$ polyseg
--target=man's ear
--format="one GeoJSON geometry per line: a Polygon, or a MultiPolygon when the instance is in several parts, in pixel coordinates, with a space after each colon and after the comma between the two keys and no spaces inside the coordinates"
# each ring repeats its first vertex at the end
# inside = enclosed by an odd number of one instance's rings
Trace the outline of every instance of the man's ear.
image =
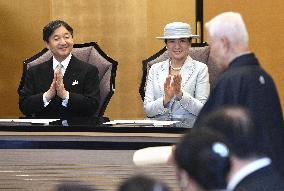
{"type": "Polygon", "coordinates": [[[222,47],[226,52],[230,50],[231,46],[231,43],[227,37],[223,36],[221,39],[222,45],[222,47]]]}

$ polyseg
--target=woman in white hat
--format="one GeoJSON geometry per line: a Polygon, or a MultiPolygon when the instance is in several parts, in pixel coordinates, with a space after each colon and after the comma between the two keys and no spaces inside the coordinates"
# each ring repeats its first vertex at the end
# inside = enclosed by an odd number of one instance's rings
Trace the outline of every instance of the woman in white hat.
{"type": "Polygon", "coordinates": [[[147,116],[151,118],[157,118],[169,120],[179,119],[183,120],[184,119],[194,122],[200,110],[208,98],[210,89],[208,69],[205,64],[192,59],[189,55],[189,49],[191,46],[191,38],[198,38],[198,35],[192,35],[190,25],[180,22],[174,22],[166,25],[164,29],[164,37],[156,37],[165,41],[168,53],[170,58],[168,60],[155,64],[150,68],[147,80],[144,103],[144,110],[147,116]]]}

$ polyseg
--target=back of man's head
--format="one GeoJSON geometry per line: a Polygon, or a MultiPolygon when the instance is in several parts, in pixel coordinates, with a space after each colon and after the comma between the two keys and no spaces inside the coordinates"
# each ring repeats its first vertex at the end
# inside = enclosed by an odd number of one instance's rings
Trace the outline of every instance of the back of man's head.
{"type": "MultiPolygon", "coordinates": [[[[181,140],[176,146],[174,153],[174,160],[180,172],[185,171],[189,177],[193,180],[202,188],[208,190],[217,189],[221,189],[225,188],[226,182],[226,178],[230,168],[230,152],[228,148],[226,140],[222,134],[213,131],[209,128],[195,128],[190,130],[181,140]]],[[[184,184],[184,177],[178,177],[180,184],[184,184]]]]}
{"type": "Polygon", "coordinates": [[[225,12],[218,15],[205,24],[205,26],[208,32],[211,36],[218,37],[223,38],[221,37],[226,37],[231,42],[232,46],[239,47],[248,47],[249,37],[244,21],[242,17],[239,13],[233,12],[225,12]]]}
{"type": "Polygon", "coordinates": [[[202,128],[206,125],[206,128],[212,128],[215,132],[215,130],[223,134],[227,138],[231,152],[235,154],[238,158],[242,158],[244,159],[257,156],[262,154],[262,150],[257,140],[257,128],[255,126],[250,113],[247,109],[239,106],[228,106],[219,109],[211,113],[203,119],[201,121],[198,125],[202,128]]]}

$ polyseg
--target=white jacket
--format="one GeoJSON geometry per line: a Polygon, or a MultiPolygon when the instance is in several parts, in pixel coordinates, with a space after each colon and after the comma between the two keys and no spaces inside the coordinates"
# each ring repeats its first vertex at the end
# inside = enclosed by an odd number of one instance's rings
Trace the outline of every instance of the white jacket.
{"type": "Polygon", "coordinates": [[[206,101],[209,95],[210,90],[209,77],[207,65],[198,61],[193,60],[189,55],[181,69],[180,73],[182,78],[181,88],[183,92],[182,100],[178,100],[175,96],[165,108],[163,104],[164,90],[164,83],[166,78],[169,74],[169,59],[165,61],[154,64],[150,69],[148,74],[147,79],[144,102],[144,110],[147,116],[147,117],[164,118],[191,118],[195,119],[202,107],[206,101]]]}

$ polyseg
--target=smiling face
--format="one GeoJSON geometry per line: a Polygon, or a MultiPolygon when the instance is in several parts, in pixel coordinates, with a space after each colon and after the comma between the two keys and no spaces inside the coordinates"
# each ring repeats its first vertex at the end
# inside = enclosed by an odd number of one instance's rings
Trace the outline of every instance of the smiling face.
{"type": "Polygon", "coordinates": [[[166,43],[167,48],[169,55],[172,60],[183,60],[187,57],[189,52],[189,48],[191,44],[190,40],[187,38],[181,38],[179,39],[168,39],[166,43]]]}
{"type": "Polygon", "coordinates": [[[60,26],[59,28],[55,29],[48,39],[48,42],[46,42],[46,47],[52,52],[55,59],[59,61],[60,62],[62,61],[69,55],[73,48],[74,43],[72,35],[64,26],[60,26]]]}

